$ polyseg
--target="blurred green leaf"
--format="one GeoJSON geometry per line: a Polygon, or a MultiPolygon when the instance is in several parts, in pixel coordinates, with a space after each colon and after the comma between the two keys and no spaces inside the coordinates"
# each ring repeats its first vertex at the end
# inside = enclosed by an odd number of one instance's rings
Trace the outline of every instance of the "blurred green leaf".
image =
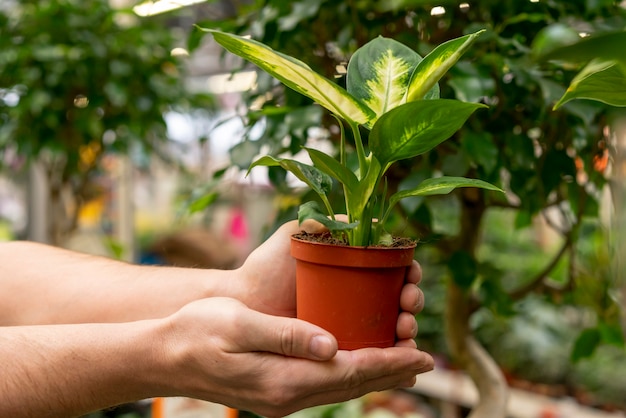
{"type": "Polygon", "coordinates": [[[601,341],[601,334],[597,328],[587,328],[580,333],[574,344],[570,357],[572,362],[576,363],[582,359],[590,357],[594,352],[600,343],[601,341]]]}
{"type": "Polygon", "coordinates": [[[298,220],[300,224],[309,219],[315,220],[325,226],[330,230],[335,231],[343,231],[352,229],[356,227],[357,223],[348,223],[334,220],[328,217],[326,213],[324,213],[317,202],[313,201],[309,201],[300,206],[298,212],[298,220]]]}
{"type": "Polygon", "coordinates": [[[475,259],[470,254],[462,250],[460,250],[453,253],[448,262],[448,268],[452,275],[454,282],[460,287],[464,289],[469,289],[472,285],[477,276],[478,267],[475,259]]]}
{"type": "Polygon", "coordinates": [[[491,173],[496,167],[498,163],[498,150],[494,144],[492,136],[486,132],[479,133],[467,133],[462,139],[461,145],[465,151],[470,157],[476,165],[484,167],[486,173],[491,173]]]}
{"type": "Polygon", "coordinates": [[[188,203],[188,210],[189,214],[192,214],[203,211],[216,201],[219,195],[217,192],[212,192],[196,198],[192,200],[192,201],[188,203]]]}
{"type": "Polygon", "coordinates": [[[626,31],[619,31],[599,34],[583,38],[579,42],[549,51],[539,57],[543,61],[556,60],[577,63],[583,63],[596,59],[617,61],[626,64],[626,55],[623,50],[626,40],[626,31]]]}
{"type": "Polygon", "coordinates": [[[569,101],[576,99],[583,99],[596,100],[609,105],[622,107],[626,106],[626,63],[622,63],[615,61],[608,61],[596,59],[587,64],[576,76],[572,81],[566,92],[555,105],[553,109],[557,109],[569,101]]]}

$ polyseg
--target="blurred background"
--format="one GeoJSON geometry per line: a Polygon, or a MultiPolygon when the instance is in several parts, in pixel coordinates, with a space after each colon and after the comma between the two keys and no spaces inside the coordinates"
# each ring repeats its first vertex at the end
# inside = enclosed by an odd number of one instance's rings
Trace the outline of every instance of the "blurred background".
{"type": "MultiPolygon", "coordinates": [[[[611,0],[506,0],[502,1],[344,0],[191,0],[138,2],[130,0],[0,0],[0,240],[27,239],[139,263],[233,269],[282,222],[295,218],[298,204],[314,197],[281,168],[256,168],[246,176],[251,160],[267,152],[298,155],[303,145],[333,150],[340,134],[335,120],[316,105],[222,50],[195,25],[248,35],[306,63],[343,85],[347,61],[357,48],[378,35],[393,37],[424,55],[439,43],[483,28],[487,31],[440,83],[441,97],[486,103],[490,109],[477,112],[454,138],[423,157],[393,166],[388,180],[390,191],[406,188],[436,173],[482,178],[507,190],[506,198],[467,189],[437,199],[403,201],[391,223],[395,232],[419,239],[416,257],[423,266],[427,307],[419,317],[418,346],[437,356],[438,369],[421,377],[413,390],[372,395],[352,402],[300,412],[301,417],[463,417],[489,396],[475,385],[490,380],[493,364],[505,379],[492,384],[510,387],[508,417],[623,417],[626,410],[626,387],[624,245],[624,150],[626,146],[626,31],[626,2],[611,0]],[[616,65],[589,76],[588,64],[600,59],[616,65]],[[574,99],[554,109],[567,90],[574,99]]],[[[150,402],[93,414],[97,416],[151,416],[150,402]]]]}

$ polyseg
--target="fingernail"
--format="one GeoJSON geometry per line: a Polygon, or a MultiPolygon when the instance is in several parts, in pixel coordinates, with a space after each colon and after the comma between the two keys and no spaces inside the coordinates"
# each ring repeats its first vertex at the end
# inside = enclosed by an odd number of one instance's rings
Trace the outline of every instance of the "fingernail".
{"type": "Polygon", "coordinates": [[[311,339],[310,346],[310,353],[315,357],[325,360],[332,358],[334,354],[334,349],[332,341],[328,337],[321,335],[316,335],[311,339]]]}

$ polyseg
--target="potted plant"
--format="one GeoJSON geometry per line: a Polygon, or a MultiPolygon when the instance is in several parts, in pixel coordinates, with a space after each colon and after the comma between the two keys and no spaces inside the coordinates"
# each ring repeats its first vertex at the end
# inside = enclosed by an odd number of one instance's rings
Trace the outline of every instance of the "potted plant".
{"type": "Polygon", "coordinates": [[[313,165],[296,160],[266,155],[252,163],[250,169],[256,166],[280,166],[292,173],[318,194],[326,212],[315,202],[308,202],[299,207],[298,220],[314,219],[326,226],[329,232],[320,236],[301,234],[292,237],[291,253],[296,258],[297,292],[297,317],[321,326],[335,335],[341,349],[353,349],[370,346],[386,347],[394,344],[399,298],[406,270],[413,260],[415,243],[395,238],[385,231],[385,224],[395,204],[406,197],[446,194],[459,187],[476,187],[501,191],[497,187],[480,180],[457,177],[428,178],[415,187],[388,195],[384,174],[394,162],[424,154],[453,135],[474,111],[485,105],[439,98],[438,81],[479,36],[478,32],[443,43],[423,58],[415,51],[393,39],[378,37],[357,50],[348,62],[345,88],[315,72],[304,63],[251,39],[211,29],[201,29],[210,33],[222,47],[256,65],[294,90],[310,98],[331,112],[342,128],[338,159],[316,149],[306,148],[313,165]],[[345,222],[336,218],[328,197],[334,179],[342,185],[347,218],[345,222]],[[353,169],[348,165],[347,138],[351,134],[359,165],[353,169]]]}

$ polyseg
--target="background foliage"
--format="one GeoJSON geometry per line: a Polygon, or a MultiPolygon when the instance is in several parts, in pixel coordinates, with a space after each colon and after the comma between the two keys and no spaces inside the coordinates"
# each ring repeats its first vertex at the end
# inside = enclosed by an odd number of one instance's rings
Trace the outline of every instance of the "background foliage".
{"type": "MultiPolygon", "coordinates": [[[[474,190],[462,190],[447,198],[409,201],[402,205],[396,219],[396,231],[421,239],[418,257],[428,272],[423,285],[427,292],[427,311],[420,319],[420,346],[448,354],[450,361],[467,366],[452,340],[464,334],[477,335],[507,371],[535,381],[547,380],[576,386],[571,363],[590,357],[602,343],[623,345],[613,274],[610,270],[611,250],[599,208],[610,173],[611,136],[606,127],[623,113],[598,101],[572,100],[556,110],[552,109],[584,63],[541,61],[539,57],[562,46],[578,42],[581,36],[624,31],[626,14],[616,1],[482,1],[478,2],[399,0],[388,2],[258,0],[238,7],[237,19],[201,22],[201,26],[247,34],[279,51],[300,58],[310,66],[341,83],[346,62],[357,47],[379,35],[395,38],[424,54],[439,43],[483,28],[488,30],[441,83],[441,96],[486,103],[490,109],[476,113],[456,136],[426,156],[401,163],[392,171],[389,185],[392,193],[437,173],[480,178],[508,188],[506,200],[474,190]],[[538,369],[522,367],[521,346],[513,342],[520,337],[530,346],[543,347],[539,336],[552,344],[550,350],[527,350],[538,369]],[[561,371],[551,374],[542,366],[555,362],[562,365],[561,371]],[[515,336],[505,351],[500,341],[508,333],[515,336]],[[538,321],[536,333],[529,332],[528,324],[538,321]],[[568,324],[562,328],[553,321],[557,317],[568,324]],[[537,235],[547,230],[552,231],[546,240],[537,235]],[[455,332],[441,332],[453,323],[455,332]]],[[[337,141],[339,132],[334,120],[302,96],[281,87],[261,72],[257,89],[248,98],[248,103],[264,103],[245,114],[250,127],[264,126],[262,138],[249,138],[231,150],[232,161],[244,169],[261,149],[296,154],[314,128],[323,125],[330,141],[337,141]]],[[[269,175],[278,188],[288,194],[284,172],[275,168],[269,175]]],[[[297,201],[277,219],[293,218],[297,201]]],[[[190,37],[190,46],[198,45],[201,34],[190,37]]],[[[623,350],[619,350],[620,362],[624,362],[623,350]]]]}
{"type": "MultiPolygon", "coordinates": [[[[607,224],[600,216],[602,192],[609,183],[613,143],[606,126],[623,114],[617,109],[595,101],[574,100],[553,111],[553,107],[585,63],[541,62],[538,57],[554,48],[579,41],[579,33],[596,35],[625,31],[625,11],[615,0],[533,1],[504,0],[454,1],[395,0],[391,1],[257,0],[233,3],[236,18],[195,23],[232,32],[248,34],[282,52],[301,58],[317,71],[344,83],[343,70],[353,50],[378,35],[393,37],[425,54],[436,44],[485,27],[487,31],[441,83],[441,96],[486,103],[490,108],[475,115],[455,137],[426,156],[396,165],[388,184],[393,192],[435,173],[481,178],[509,189],[507,199],[468,189],[444,198],[406,201],[395,218],[395,231],[421,239],[418,258],[427,272],[422,286],[427,294],[427,308],[420,318],[420,347],[445,355],[444,361],[466,366],[454,348],[455,332],[443,332],[453,324],[462,335],[475,336],[509,374],[518,378],[561,385],[566,394],[577,395],[581,389],[593,395],[591,402],[624,406],[622,377],[626,364],[611,262],[614,249],[607,244],[607,224]],[[552,230],[545,240],[536,232],[552,230]]],[[[138,19],[127,11],[112,10],[107,0],[25,0],[15,8],[0,8],[0,166],[12,173],[34,160],[47,168],[53,198],[69,187],[80,201],[88,196],[90,182],[106,152],[127,152],[137,147],[151,153],[161,153],[166,136],[163,113],[171,109],[212,108],[206,97],[193,96],[184,90],[182,62],[170,52],[180,41],[161,19],[138,19]]],[[[276,81],[259,72],[258,87],[245,100],[255,104],[244,116],[250,130],[261,127],[262,135],[249,136],[231,150],[232,163],[245,170],[258,151],[297,153],[310,136],[320,134],[336,142],[339,132],[334,119],[300,95],[280,87],[276,81]]],[[[271,169],[270,177],[280,192],[291,195],[283,170],[271,169]]],[[[299,201],[310,197],[298,195],[278,217],[277,223],[294,218],[299,201]]],[[[200,45],[202,35],[197,31],[188,39],[191,50],[200,45]]],[[[63,235],[73,224],[69,219],[53,235],[63,235]]]]}
{"type": "Polygon", "coordinates": [[[69,189],[76,198],[76,208],[92,193],[94,174],[99,170],[102,157],[108,153],[144,152],[164,155],[167,138],[164,113],[173,109],[186,110],[195,107],[210,108],[211,102],[208,96],[191,94],[185,89],[183,60],[170,52],[181,43],[181,37],[165,24],[165,19],[140,19],[129,10],[113,9],[108,0],[50,0],[38,1],[26,0],[0,10],[0,166],[15,172],[34,160],[42,165],[50,181],[51,209],[56,216],[52,223],[50,240],[58,242],[74,228],[77,209],[67,212],[68,202],[60,202],[65,189],[69,189]]]}

